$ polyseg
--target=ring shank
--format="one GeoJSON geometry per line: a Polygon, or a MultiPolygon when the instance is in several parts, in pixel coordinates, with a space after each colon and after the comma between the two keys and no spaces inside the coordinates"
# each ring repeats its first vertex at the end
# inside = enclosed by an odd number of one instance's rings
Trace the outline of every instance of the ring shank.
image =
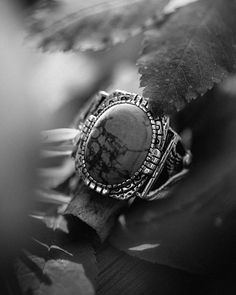
{"type": "Polygon", "coordinates": [[[153,173],[151,178],[141,194],[140,197],[146,200],[152,200],[161,199],[167,196],[170,189],[174,184],[180,180],[187,174],[188,170],[185,159],[190,156],[190,152],[185,149],[180,137],[171,127],[168,131],[167,141],[163,150],[164,151],[158,167],[153,173]]]}

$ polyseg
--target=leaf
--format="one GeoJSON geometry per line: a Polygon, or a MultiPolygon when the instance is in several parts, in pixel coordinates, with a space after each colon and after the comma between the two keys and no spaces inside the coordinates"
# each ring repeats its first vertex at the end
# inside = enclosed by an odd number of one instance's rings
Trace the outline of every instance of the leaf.
{"type": "Polygon", "coordinates": [[[193,2],[200,1],[198,0],[171,0],[166,6],[164,10],[164,11],[166,14],[170,14],[176,11],[177,9],[189,4],[193,2]]]}
{"type": "Polygon", "coordinates": [[[102,246],[97,252],[97,256],[98,266],[100,270],[98,280],[99,283],[97,291],[97,295],[116,295],[123,294],[130,295],[134,294],[139,295],[143,294],[148,295],[159,294],[163,295],[168,294],[198,294],[198,291],[205,279],[204,277],[194,275],[162,265],[153,264],[128,255],[125,253],[116,249],[107,243],[102,246]]]}
{"type": "Polygon", "coordinates": [[[208,97],[204,97],[188,107],[180,116],[182,126],[193,128],[193,145],[192,150],[194,159],[189,176],[177,186],[168,199],[150,202],[138,201],[125,215],[123,224],[118,225],[113,232],[110,240],[113,245],[129,254],[151,262],[166,265],[193,273],[210,274],[218,275],[222,278],[235,267],[234,254],[234,246],[236,242],[234,231],[236,224],[236,202],[235,198],[236,188],[235,180],[236,170],[236,142],[234,134],[236,133],[236,98],[222,90],[216,94],[212,91],[208,97]],[[159,246],[141,251],[135,251],[131,249],[141,244],[159,244],[159,246]]]}
{"type": "Polygon", "coordinates": [[[76,0],[62,1],[55,0],[53,1],[42,1],[31,10],[29,10],[28,23],[31,33],[30,38],[36,35],[38,46],[46,50],[78,50],[76,49],[85,50],[89,49],[98,50],[104,49],[118,43],[123,42],[133,35],[136,35],[144,29],[144,26],[152,24],[155,20],[160,18],[163,9],[168,0],[111,0],[113,1],[90,0],[85,2],[76,0]]]}
{"type": "Polygon", "coordinates": [[[51,167],[40,168],[39,167],[38,172],[40,178],[41,186],[48,189],[53,189],[55,188],[64,182],[73,174],[74,170],[74,162],[73,160],[69,158],[60,165],[61,166],[51,167]]]}
{"type": "Polygon", "coordinates": [[[59,256],[58,260],[57,253],[57,249],[53,249],[51,254],[52,258],[51,258],[46,262],[42,259],[36,256],[26,253],[24,257],[22,256],[20,261],[18,263],[18,268],[19,280],[22,286],[23,294],[56,294],[60,295],[69,294],[94,294],[93,289],[91,284],[86,277],[82,265],[72,262],[68,262],[68,260],[59,256]],[[40,280],[40,284],[38,284],[38,280],[40,280]],[[26,285],[26,280],[29,282],[26,285]]]}
{"type": "Polygon", "coordinates": [[[155,248],[159,246],[159,244],[142,244],[140,245],[139,245],[135,247],[129,248],[130,251],[142,251],[155,248]]]}
{"type": "Polygon", "coordinates": [[[56,191],[44,190],[37,190],[36,193],[37,201],[40,202],[44,203],[49,204],[63,205],[68,204],[71,199],[71,197],[60,193],[56,191]]]}
{"type": "Polygon", "coordinates": [[[42,142],[42,149],[40,154],[41,158],[40,165],[43,167],[38,169],[38,173],[40,178],[41,185],[45,188],[55,188],[68,179],[74,172],[74,162],[71,157],[73,151],[75,147],[76,136],[79,134],[79,130],[70,128],[63,128],[59,129],[55,129],[47,130],[41,132],[42,142]]]}
{"type": "Polygon", "coordinates": [[[41,133],[43,142],[45,145],[48,144],[55,144],[56,146],[57,147],[64,143],[69,144],[73,144],[73,143],[75,139],[77,135],[78,137],[79,132],[77,129],[67,128],[62,128],[58,129],[55,129],[42,131],[41,133]]]}
{"type": "Polygon", "coordinates": [[[94,294],[94,289],[91,281],[95,284],[97,272],[96,261],[93,248],[89,242],[80,237],[80,240],[74,238],[72,239],[67,231],[67,226],[65,220],[55,220],[51,224],[54,228],[57,223],[57,228],[55,231],[39,221],[33,219],[33,223],[35,232],[31,241],[26,248],[21,254],[15,265],[16,275],[23,295],[24,294],[64,294],[83,294],[90,295],[94,294]]]}
{"type": "Polygon", "coordinates": [[[236,60],[236,21],[235,17],[236,9],[236,5],[234,1],[230,0],[226,1],[220,0],[202,0],[186,6],[182,8],[170,17],[160,29],[158,27],[147,32],[142,55],[138,63],[141,76],[141,87],[145,87],[143,92],[145,96],[150,98],[150,107],[156,115],[167,113],[169,114],[182,109],[188,103],[200,96],[213,87],[215,83],[219,83],[231,72],[235,70],[236,60]]]}

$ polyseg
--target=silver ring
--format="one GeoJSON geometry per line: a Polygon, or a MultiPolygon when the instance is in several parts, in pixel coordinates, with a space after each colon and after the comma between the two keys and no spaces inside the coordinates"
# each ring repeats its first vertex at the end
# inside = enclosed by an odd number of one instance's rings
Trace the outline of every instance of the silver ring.
{"type": "Polygon", "coordinates": [[[178,134],[169,126],[169,117],[165,116],[159,117],[154,119],[148,107],[148,99],[136,94],[118,90],[110,94],[104,92],[100,92],[95,101],[89,106],[85,115],[80,122],[78,128],[81,131],[77,137],[76,150],[74,154],[76,171],[82,178],[85,184],[102,195],[122,200],[138,197],[147,200],[153,200],[161,198],[166,194],[171,185],[182,178],[187,173],[190,162],[190,152],[185,149],[178,134]]]}

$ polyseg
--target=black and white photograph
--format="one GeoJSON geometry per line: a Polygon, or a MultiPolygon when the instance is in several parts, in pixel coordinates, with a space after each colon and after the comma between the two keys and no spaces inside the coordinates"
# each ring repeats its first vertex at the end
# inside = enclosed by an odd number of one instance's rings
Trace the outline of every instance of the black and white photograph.
{"type": "Polygon", "coordinates": [[[236,0],[0,0],[0,295],[236,295],[236,0]]]}

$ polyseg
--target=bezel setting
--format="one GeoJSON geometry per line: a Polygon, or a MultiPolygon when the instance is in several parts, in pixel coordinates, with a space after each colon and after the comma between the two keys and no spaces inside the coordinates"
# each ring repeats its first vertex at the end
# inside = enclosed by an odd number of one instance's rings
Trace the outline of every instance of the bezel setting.
{"type": "Polygon", "coordinates": [[[162,155],[162,151],[165,143],[169,126],[169,118],[165,116],[154,119],[148,107],[148,100],[142,96],[122,91],[116,91],[105,97],[101,97],[95,109],[89,112],[82,125],[80,124],[81,133],[77,142],[77,150],[75,156],[75,168],[77,172],[82,178],[85,184],[102,195],[108,195],[116,199],[125,200],[138,195],[140,189],[150,177],[158,166],[162,155]],[[150,122],[152,130],[152,137],[150,147],[143,163],[140,168],[136,171],[132,177],[118,184],[106,184],[96,181],[90,174],[86,166],[85,154],[88,138],[95,124],[102,114],[114,106],[119,104],[131,104],[140,108],[147,116],[150,122]]]}

